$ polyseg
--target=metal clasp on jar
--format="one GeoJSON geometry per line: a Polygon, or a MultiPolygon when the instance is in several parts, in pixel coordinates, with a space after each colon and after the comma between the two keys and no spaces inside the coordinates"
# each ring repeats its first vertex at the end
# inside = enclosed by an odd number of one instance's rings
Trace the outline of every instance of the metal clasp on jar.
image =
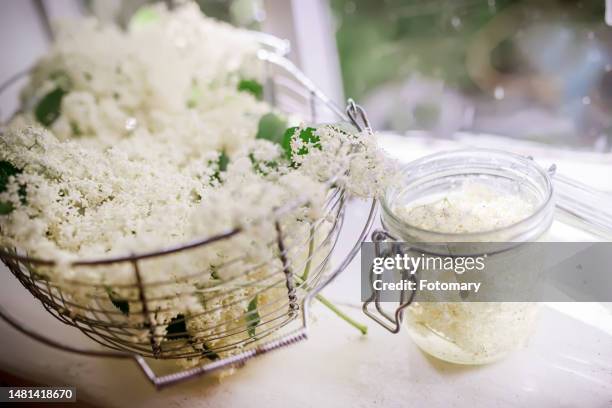
{"type": "MultiPolygon", "coordinates": [[[[393,333],[399,333],[404,316],[404,311],[413,301],[416,295],[417,290],[404,289],[400,294],[400,298],[393,315],[383,309],[380,298],[380,290],[376,290],[372,285],[373,294],[362,304],[362,309],[365,314],[384,328],[393,333]],[[374,304],[376,310],[370,310],[370,304],[374,304]]],[[[371,236],[374,245],[376,257],[385,257],[399,252],[399,247],[398,240],[384,230],[374,230],[371,236]]],[[[406,270],[401,270],[402,279],[413,281],[416,289],[416,275],[406,270]]],[[[370,269],[370,282],[373,283],[374,277],[373,265],[370,269]]]]}

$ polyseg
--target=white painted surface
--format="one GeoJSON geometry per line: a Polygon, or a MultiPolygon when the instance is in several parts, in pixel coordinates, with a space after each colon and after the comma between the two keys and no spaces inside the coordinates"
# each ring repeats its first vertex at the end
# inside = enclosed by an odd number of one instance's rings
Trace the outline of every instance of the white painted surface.
{"type": "Polygon", "coordinates": [[[333,101],[341,105],[344,101],[340,64],[335,39],[335,30],[332,13],[327,0],[265,0],[266,18],[263,23],[263,31],[284,39],[289,40],[292,45],[292,50],[288,57],[333,101]],[[313,30],[313,23],[317,25],[313,30]]]}

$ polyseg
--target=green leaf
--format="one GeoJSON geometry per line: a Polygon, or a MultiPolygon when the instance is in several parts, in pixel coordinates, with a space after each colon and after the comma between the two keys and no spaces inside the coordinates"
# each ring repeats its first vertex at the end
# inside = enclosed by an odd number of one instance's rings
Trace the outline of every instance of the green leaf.
{"type": "Polygon", "coordinates": [[[258,131],[256,135],[256,139],[262,139],[281,144],[284,136],[287,123],[286,119],[274,113],[267,113],[260,118],[258,125],[258,131]]]}
{"type": "Polygon", "coordinates": [[[242,79],[239,83],[237,87],[238,91],[243,92],[251,93],[257,100],[263,100],[263,85],[256,80],[252,79],[242,79]]]}
{"type": "MultiPolygon", "coordinates": [[[[22,170],[17,168],[11,163],[7,161],[0,161],[0,193],[7,191],[8,187],[9,179],[13,176],[21,174],[22,170]]],[[[15,209],[13,203],[9,202],[4,202],[0,201],[0,215],[6,215],[11,213],[15,209]]],[[[27,193],[25,185],[20,185],[18,192],[22,205],[27,203],[27,193]]]]}
{"type": "Polygon", "coordinates": [[[7,215],[11,213],[14,209],[14,207],[12,203],[10,202],[4,202],[0,201],[0,215],[7,215]]]}
{"type": "Polygon", "coordinates": [[[5,192],[8,187],[9,177],[17,175],[23,172],[19,169],[18,169],[11,163],[7,161],[0,161],[0,192],[5,192]]]}
{"type": "Polygon", "coordinates": [[[131,18],[129,24],[130,29],[138,29],[155,22],[159,20],[160,16],[158,12],[154,8],[144,6],[146,7],[142,7],[135,12],[131,18]]]}
{"type": "Polygon", "coordinates": [[[61,102],[64,96],[67,92],[63,88],[59,87],[44,96],[39,102],[35,109],[35,116],[38,122],[46,127],[50,126],[60,115],[61,111],[61,102]]]}
{"type": "Polygon", "coordinates": [[[279,165],[278,162],[274,160],[270,161],[258,161],[251,152],[248,156],[252,164],[253,170],[257,173],[263,176],[267,176],[269,170],[277,170],[279,165]]]}
{"type": "Polygon", "coordinates": [[[186,327],[186,321],[184,315],[179,314],[171,320],[167,327],[166,332],[166,337],[170,340],[174,340],[178,339],[185,338],[189,339],[190,337],[186,327]]]}
{"type": "Polygon", "coordinates": [[[286,130],[283,136],[283,138],[281,144],[282,147],[288,160],[292,161],[292,153],[291,142],[298,128],[296,127],[291,127],[286,130]]]}
{"type": "Polygon", "coordinates": [[[213,361],[217,360],[221,357],[218,354],[211,350],[207,344],[203,343],[203,351],[202,356],[209,359],[213,361]]]}
{"type": "MultiPolygon", "coordinates": [[[[188,332],[186,326],[186,320],[183,314],[179,314],[171,320],[167,327],[166,332],[166,339],[169,341],[180,339],[188,339],[188,341],[193,347],[195,344],[195,342],[191,335],[188,332]]],[[[209,347],[206,343],[202,343],[203,350],[202,352],[202,356],[211,360],[217,360],[221,357],[209,347]]]]}
{"type": "MultiPolygon", "coordinates": [[[[287,128],[284,134],[281,144],[288,160],[290,160],[295,167],[296,164],[293,160],[293,151],[291,145],[292,140],[296,137],[297,127],[287,128]]],[[[307,144],[311,144],[315,148],[321,150],[320,138],[315,133],[317,128],[308,127],[301,130],[299,136],[302,141],[307,144]]],[[[297,155],[307,155],[309,150],[307,146],[303,146],[297,151],[297,155]]]]}
{"type": "Polygon", "coordinates": [[[258,311],[257,312],[258,295],[257,295],[249,302],[247,310],[246,319],[248,333],[251,338],[255,338],[256,332],[256,328],[259,324],[261,320],[258,311]]]}
{"type": "Polygon", "coordinates": [[[229,158],[225,152],[226,151],[222,151],[219,157],[219,170],[222,172],[226,171],[229,163],[229,158]]]}
{"type": "Polygon", "coordinates": [[[25,184],[21,184],[23,185],[20,185],[18,191],[18,196],[19,194],[21,204],[23,205],[27,204],[27,189],[25,184]]]}
{"type": "Polygon", "coordinates": [[[128,300],[122,299],[111,287],[107,287],[105,288],[110,300],[115,307],[120,310],[123,314],[127,316],[129,314],[130,308],[128,300]]]}
{"type": "Polygon", "coordinates": [[[217,162],[218,170],[213,174],[212,179],[216,179],[218,182],[222,182],[220,175],[221,172],[225,172],[227,169],[230,160],[224,150],[220,154],[217,162]]]}

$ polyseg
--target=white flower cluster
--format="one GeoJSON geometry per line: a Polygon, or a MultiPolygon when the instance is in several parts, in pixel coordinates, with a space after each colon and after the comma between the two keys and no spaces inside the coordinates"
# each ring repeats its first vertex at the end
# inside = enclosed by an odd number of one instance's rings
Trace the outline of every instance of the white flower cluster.
{"type": "Polygon", "coordinates": [[[172,334],[184,341],[185,335],[195,354],[211,359],[232,351],[234,345],[263,336],[288,309],[284,270],[276,240],[278,227],[283,232],[290,269],[307,284],[309,272],[323,266],[335,220],[334,213],[324,218],[331,187],[342,186],[360,197],[378,195],[388,170],[371,134],[350,132],[335,126],[301,127],[284,132],[289,143],[259,132],[263,115],[281,115],[257,97],[261,79],[255,56],[258,45],[248,33],[204,17],[195,5],[184,5],[171,12],[157,6],[137,15],[126,32],[89,20],[62,26],[50,53],[38,63],[23,94],[24,112],[15,117],[0,136],[0,244],[36,257],[57,260],[58,267],[35,267],[30,272],[61,286],[71,314],[93,318],[88,309],[114,311],[113,321],[125,320],[134,328],[131,340],[145,347],[171,350],[172,334]],[[118,256],[165,248],[237,229],[242,232],[212,244],[139,262],[140,276],[146,287],[146,316],[134,284],[138,281],[131,263],[112,264],[101,267],[69,266],[70,261],[118,256]],[[276,226],[272,213],[282,211],[276,226]]]}

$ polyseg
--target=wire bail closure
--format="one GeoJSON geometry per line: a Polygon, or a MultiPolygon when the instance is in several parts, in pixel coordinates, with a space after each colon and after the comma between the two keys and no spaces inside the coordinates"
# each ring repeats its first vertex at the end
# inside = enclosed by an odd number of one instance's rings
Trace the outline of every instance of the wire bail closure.
{"type": "MultiPolygon", "coordinates": [[[[380,290],[374,289],[373,284],[374,273],[373,266],[370,270],[370,280],[373,290],[371,297],[363,303],[362,308],[363,313],[383,327],[394,334],[399,332],[404,318],[404,311],[413,301],[416,295],[416,290],[409,290],[405,289],[401,291],[399,303],[393,315],[384,310],[380,302],[380,290]],[[374,304],[376,311],[369,310],[372,303],[374,304]]],[[[374,244],[375,252],[375,257],[386,257],[398,252],[399,247],[396,239],[387,232],[379,229],[372,232],[371,238],[374,244]]],[[[416,275],[405,270],[401,270],[402,279],[408,280],[414,282],[416,288],[416,275]]]]}
{"type": "Polygon", "coordinates": [[[346,113],[349,118],[354,126],[360,131],[366,130],[368,133],[372,133],[372,129],[369,120],[365,111],[360,105],[356,104],[352,98],[349,98],[347,101],[346,113]]]}

